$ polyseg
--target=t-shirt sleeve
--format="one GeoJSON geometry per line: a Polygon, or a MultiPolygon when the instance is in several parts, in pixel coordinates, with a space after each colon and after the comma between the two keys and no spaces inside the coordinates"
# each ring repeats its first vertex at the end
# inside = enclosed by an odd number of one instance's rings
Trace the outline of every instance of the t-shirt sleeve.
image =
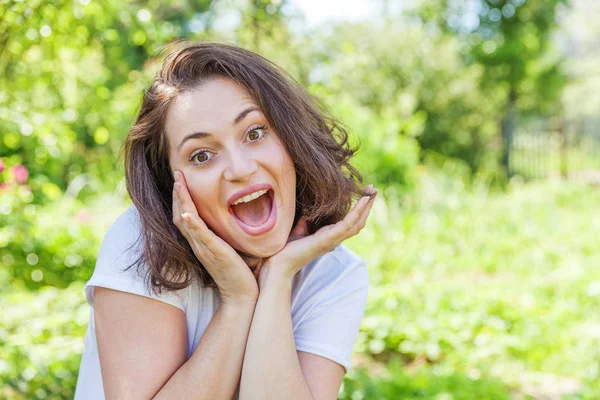
{"type": "Polygon", "coordinates": [[[140,250],[141,242],[136,246],[130,247],[135,244],[140,232],[139,217],[135,208],[131,206],[112,224],[104,237],[97,259],[93,274],[84,287],[85,299],[93,309],[94,303],[94,289],[98,286],[120,291],[131,293],[161,301],[181,309],[185,312],[185,303],[184,290],[172,292],[164,292],[157,296],[146,287],[144,277],[139,275],[137,264],[127,269],[137,258],[140,250]]]}
{"type": "Polygon", "coordinates": [[[351,358],[354,346],[365,310],[368,294],[369,280],[367,266],[361,258],[350,260],[338,256],[336,262],[348,262],[352,264],[340,265],[331,265],[331,261],[316,266],[320,271],[311,271],[312,279],[309,279],[308,285],[320,288],[310,294],[311,299],[301,299],[310,305],[293,331],[297,350],[319,355],[336,362],[344,367],[347,373],[351,366],[351,358]]]}

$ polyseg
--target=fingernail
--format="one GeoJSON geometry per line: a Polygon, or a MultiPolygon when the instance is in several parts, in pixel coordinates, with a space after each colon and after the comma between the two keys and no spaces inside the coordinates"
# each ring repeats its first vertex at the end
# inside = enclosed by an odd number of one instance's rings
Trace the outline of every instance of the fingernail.
{"type": "Polygon", "coordinates": [[[364,190],[364,195],[369,197],[372,198],[376,195],[378,191],[374,188],[372,184],[369,184],[364,190]]]}

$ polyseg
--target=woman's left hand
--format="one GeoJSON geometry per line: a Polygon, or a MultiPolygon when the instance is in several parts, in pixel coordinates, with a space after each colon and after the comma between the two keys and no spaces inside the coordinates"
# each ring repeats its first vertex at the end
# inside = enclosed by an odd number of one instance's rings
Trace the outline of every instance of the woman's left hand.
{"type": "Polygon", "coordinates": [[[301,217],[291,232],[287,243],[282,250],[265,260],[260,269],[258,278],[259,288],[264,284],[268,276],[276,276],[290,282],[294,275],[306,265],[318,257],[332,250],[345,240],[359,233],[364,227],[377,193],[376,189],[369,185],[365,190],[363,195],[348,214],[340,221],[335,224],[324,226],[312,235],[307,236],[307,222],[301,217]]]}

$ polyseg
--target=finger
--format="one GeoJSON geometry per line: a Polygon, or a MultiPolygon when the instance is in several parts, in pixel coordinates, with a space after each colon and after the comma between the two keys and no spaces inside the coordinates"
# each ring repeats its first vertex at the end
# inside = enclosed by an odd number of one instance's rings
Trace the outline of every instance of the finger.
{"type": "Polygon", "coordinates": [[[182,227],[183,221],[181,218],[181,206],[176,189],[175,185],[173,188],[172,199],[172,206],[173,222],[180,230],[182,227]]]}
{"type": "Polygon", "coordinates": [[[366,226],[366,222],[375,201],[376,194],[368,200],[366,207],[363,210],[359,218],[354,227],[349,230],[350,235],[344,238],[344,240],[352,236],[357,234],[366,226]]]}
{"type": "Polygon", "coordinates": [[[373,203],[368,196],[363,196],[355,205],[352,210],[348,213],[344,219],[332,225],[328,225],[321,228],[314,234],[307,236],[302,239],[303,244],[302,258],[308,262],[334,249],[344,240],[349,237],[355,235],[347,233],[358,223],[366,206],[370,207],[368,203],[373,203]]]}
{"type": "Polygon", "coordinates": [[[174,185],[179,205],[179,209],[178,211],[182,219],[190,230],[198,233],[201,240],[208,240],[210,235],[208,235],[209,229],[199,215],[195,206],[187,189],[182,181],[178,181],[174,185]],[[189,218],[184,218],[184,215],[189,215],[189,218]]]}
{"type": "Polygon", "coordinates": [[[174,185],[176,188],[182,207],[182,213],[188,212],[193,215],[199,217],[197,210],[189,192],[184,175],[180,172],[176,171],[177,181],[174,185]]]}
{"type": "MultiPolygon", "coordinates": [[[[187,213],[185,212],[192,213],[197,213],[197,209],[195,208],[195,204],[192,208],[187,200],[188,196],[189,198],[189,193],[180,182],[175,182],[174,186],[177,198],[180,208],[179,207],[180,214],[187,213]]],[[[193,201],[192,204],[193,206],[193,201]]]]}
{"type": "Polygon", "coordinates": [[[374,188],[372,184],[369,184],[363,191],[363,196],[367,196],[372,197],[376,195],[377,193],[377,189],[374,188]]]}
{"type": "Polygon", "coordinates": [[[366,196],[361,197],[350,212],[340,221],[333,225],[322,228],[322,233],[325,237],[324,239],[324,244],[330,244],[331,246],[326,247],[334,247],[341,243],[344,240],[356,234],[353,230],[360,218],[365,208],[369,204],[371,197],[364,195],[366,196]]]}
{"type": "Polygon", "coordinates": [[[334,248],[344,240],[346,232],[353,226],[360,214],[360,211],[368,199],[367,197],[362,197],[355,205],[353,209],[345,216],[345,218],[332,225],[328,225],[321,228],[313,235],[308,237],[316,239],[319,244],[319,252],[325,252],[334,248]]]}
{"type": "Polygon", "coordinates": [[[209,230],[205,223],[199,216],[195,216],[188,212],[184,212],[180,215],[188,232],[188,235],[194,238],[196,238],[206,246],[210,246],[213,241],[215,234],[209,230]]]}
{"type": "Polygon", "coordinates": [[[181,216],[182,212],[181,203],[177,193],[174,188],[173,199],[173,221],[174,223],[181,233],[190,244],[193,244],[192,238],[188,229],[187,224],[181,216]]]}
{"type": "Polygon", "coordinates": [[[174,207],[173,212],[174,214],[173,219],[180,231],[192,246],[198,237],[203,242],[208,239],[203,238],[203,227],[207,227],[198,215],[197,219],[189,212],[185,209],[181,201],[181,184],[177,181],[174,185],[174,207]],[[190,215],[190,217],[184,219],[184,215],[190,215]]]}
{"type": "Polygon", "coordinates": [[[334,225],[334,229],[339,236],[344,236],[346,232],[352,229],[360,218],[363,211],[369,202],[370,198],[367,196],[362,196],[359,200],[355,205],[351,211],[345,216],[343,220],[334,225]]]}
{"type": "Polygon", "coordinates": [[[351,227],[349,231],[351,232],[354,230],[353,234],[357,234],[366,225],[366,221],[374,204],[377,194],[377,190],[373,189],[370,184],[372,191],[368,194],[362,197],[367,199],[365,204],[360,212],[359,216],[353,227],[351,227]]]}

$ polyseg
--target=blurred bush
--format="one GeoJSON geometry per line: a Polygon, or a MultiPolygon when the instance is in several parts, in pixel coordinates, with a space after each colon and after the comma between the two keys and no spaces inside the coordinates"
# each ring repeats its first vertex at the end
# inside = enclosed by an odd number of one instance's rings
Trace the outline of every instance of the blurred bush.
{"type": "Polygon", "coordinates": [[[410,400],[424,399],[447,400],[506,400],[511,399],[510,389],[500,381],[488,379],[473,378],[460,373],[456,373],[449,375],[437,374],[431,371],[421,370],[414,372],[407,371],[403,364],[395,361],[389,363],[383,376],[361,369],[353,370],[346,376],[338,398],[346,400],[365,399],[393,400],[397,399],[410,400]]]}
{"type": "Polygon", "coordinates": [[[81,176],[73,181],[63,197],[60,188],[50,182],[41,186],[41,192],[46,195],[46,201],[44,205],[35,204],[31,187],[29,186],[27,169],[21,165],[15,165],[0,174],[0,178],[7,176],[4,181],[0,180],[0,259],[2,267],[0,271],[0,289],[21,288],[35,289],[48,285],[61,288],[68,286],[71,282],[87,280],[93,268],[100,242],[111,220],[117,217],[114,213],[125,208],[125,194],[109,193],[88,201],[85,205],[77,198],[78,193],[87,185],[94,186],[94,181],[86,182],[85,177],[81,176]]]}
{"type": "Polygon", "coordinates": [[[83,283],[74,283],[67,289],[62,290],[49,287],[42,289],[34,295],[26,291],[16,291],[0,295],[0,307],[4,311],[0,322],[0,398],[10,400],[15,399],[73,399],[74,392],[83,346],[83,341],[89,317],[89,307],[83,298],[83,283]]]}
{"type": "MultiPolygon", "coordinates": [[[[593,210],[600,197],[599,191],[580,185],[541,184],[522,187],[516,183],[510,186],[509,193],[494,193],[484,188],[465,185],[465,181],[432,171],[424,173],[415,191],[396,198],[401,207],[392,206],[396,201],[376,203],[371,218],[371,229],[347,241],[369,264],[372,288],[357,347],[372,359],[387,365],[394,359],[416,369],[429,366],[440,375],[451,376],[456,373],[500,381],[512,388],[536,394],[536,398],[590,392],[600,377],[600,354],[597,349],[598,327],[591,316],[600,305],[600,272],[595,267],[600,261],[595,238],[600,236],[600,223],[581,210],[593,210]]],[[[393,199],[395,194],[389,189],[383,193],[393,199]]]]}

